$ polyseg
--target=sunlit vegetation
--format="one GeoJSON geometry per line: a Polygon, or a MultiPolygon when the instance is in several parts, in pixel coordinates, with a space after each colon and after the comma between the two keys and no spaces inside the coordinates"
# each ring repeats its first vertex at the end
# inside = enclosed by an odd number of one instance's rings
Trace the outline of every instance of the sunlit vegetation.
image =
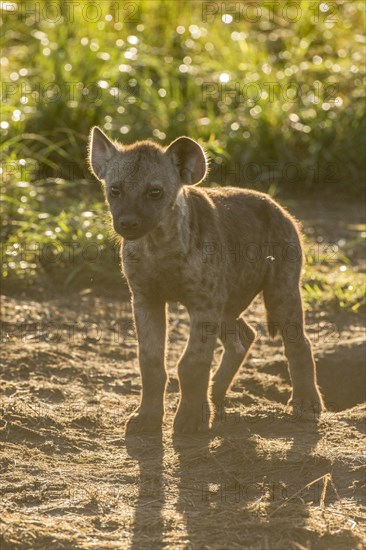
{"type": "MultiPolygon", "coordinates": [[[[67,286],[75,282],[120,281],[116,248],[108,233],[102,194],[86,168],[86,141],[91,126],[98,124],[113,137],[126,142],[149,138],[164,144],[184,133],[203,142],[212,160],[208,182],[246,186],[281,196],[347,195],[358,197],[362,190],[364,169],[364,43],[363,26],[365,5],[363,1],[322,3],[301,1],[285,10],[282,2],[240,3],[237,13],[222,13],[221,3],[181,2],[151,0],[131,3],[99,1],[100,10],[85,12],[82,3],[70,12],[70,3],[13,2],[2,3],[3,47],[0,61],[2,72],[2,209],[3,275],[6,280],[33,280],[50,275],[67,286]]],[[[359,230],[353,243],[338,246],[336,262],[315,261],[309,256],[303,283],[307,304],[327,303],[356,312],[362,307],[363,276],[352,268],[363,249],[365,231],[359,230]]]]}

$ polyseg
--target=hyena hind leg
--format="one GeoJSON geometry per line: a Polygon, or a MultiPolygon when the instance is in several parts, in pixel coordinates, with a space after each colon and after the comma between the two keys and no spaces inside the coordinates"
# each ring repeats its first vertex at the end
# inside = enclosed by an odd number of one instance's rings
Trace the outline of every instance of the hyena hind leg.
{"type": "Polygon", "coordinates": [[[264,299],[269,318],[279,330],[283,341],[285,354],[289,364],[289,368],[292,385],[292,395],[289,402],[293,409],[294,413],[302,415],[303,411],[318,415],[324,408],[323,401],[316,382],[316,369],[310,341],[305,331],[302,299],[299,285],[286,285],[280,283],[264,290],[264,299]]]}
{"type": "Polygon", "coordinates": [[[243,364],[254,341],[256,336],[255,330],[241,317],[237,319],[230,317],[224,317],[221,323],[219,337],[224,347],[224,349],[220,364],[212,379],[211,388],[211,400],[216,410],[222,407],[226,393],[241,365],[243,364]]]}

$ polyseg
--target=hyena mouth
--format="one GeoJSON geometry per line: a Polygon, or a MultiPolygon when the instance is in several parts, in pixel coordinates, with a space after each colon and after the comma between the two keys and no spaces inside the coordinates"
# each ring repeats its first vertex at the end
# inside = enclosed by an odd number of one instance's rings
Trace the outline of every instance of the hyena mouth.
{"type": "Polygon", "coordinates": [[[118,231],[119,234],[126,240],[136,240],[142,237],[143,235],[144,234],[140,231],[136,231],[130,230],[131,231],[124,230],[122,231],[118,231]]]}

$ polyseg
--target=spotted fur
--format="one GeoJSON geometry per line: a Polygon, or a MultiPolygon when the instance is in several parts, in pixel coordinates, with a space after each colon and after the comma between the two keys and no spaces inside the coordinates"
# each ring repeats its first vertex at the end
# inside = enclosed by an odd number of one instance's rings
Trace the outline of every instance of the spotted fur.
{"type": "Polygon", "coordinates": [[[268,196],[258,192],[236,188],[201,188],[194,186],[206,177],[207,163],[205,153],[198,143],[186,137],[178,138],[167,149],[147,140],[127,147],[111,141],[99,128],[93,128],[90,141],[90,165],[93,172],[103,183],[115,231],[122,236],[122,268],[130,288],[139,347],[139,359],[142,381],[141,404],[128,421],[128,431],[132,433],[160,431],[164,415],[164,396],[167,379],[165,365],[166,343],[166,304],[170,301],[180,302],[187,308],[190,318],[190,336],[178,366],[180,400],[174,423],[175,431],[180,433],[206,430],[210,423],[210,408],[219,409],[236,373],[244,361],[255,338],[255,332],[241,315],[257,295],[262,292],[268,316],[270,335],[278,333],[282,336],[289,365],[293,388],[291,402],[297,412],[310,409],[319,413],[323,406],[316,383],[315,366],[310,343],[305,331],[300,282],[303,259],[301,239],[297,224],[289,214],[268,196]],[[217,337],[221,340],[224,350],[220,364],[210,383],[210,369],[217,337]]]}

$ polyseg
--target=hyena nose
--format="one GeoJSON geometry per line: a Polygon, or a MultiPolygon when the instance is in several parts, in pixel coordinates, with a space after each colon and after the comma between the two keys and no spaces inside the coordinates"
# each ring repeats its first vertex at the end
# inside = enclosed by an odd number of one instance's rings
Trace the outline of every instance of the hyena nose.
{"type": "Polygon", "coordinates": [[[139,228],[140,224],[140,222],[138,218],[134,216],[131,215],[127,215],[120,218],[119,222],[121,230],[135,230],[139,228]]]}

